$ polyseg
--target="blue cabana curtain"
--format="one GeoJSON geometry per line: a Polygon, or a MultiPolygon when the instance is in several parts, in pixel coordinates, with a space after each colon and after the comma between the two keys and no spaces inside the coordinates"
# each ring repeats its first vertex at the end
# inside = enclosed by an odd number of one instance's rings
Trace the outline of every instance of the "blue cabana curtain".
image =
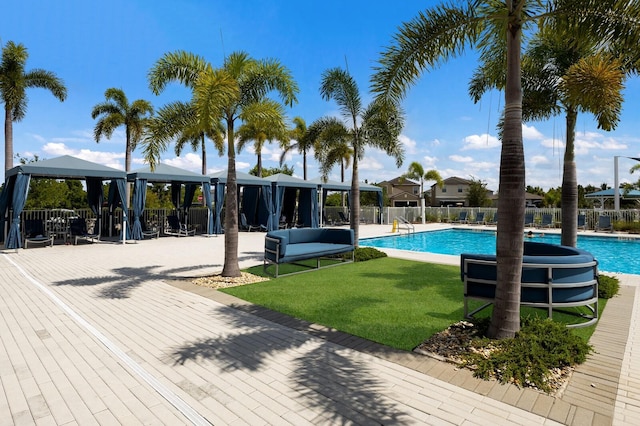
{"type": "Polygon", "coordinates": [[[11,224],[6,240],[5,247],[9,249],[14,249],[21,248],[22,244],[20,232],[20,216],[25,205],[29,188],[30,176],[29,174],[18,174],[16,178],[11,201],[13,212],[11,224]]]}
{"type": "Polygon", "coordinates": [[[197,184],[190,183],[185,185],[185,190],[183,207],[184,215],[183,222],[186,227],[188,220],[188,209],[192,206],[195,193],[198,186],[197,184]]]}
{"type": "Polygon", "coordinates": [[[133,201],[132,199],[133,207],[133,216],[134,214],[131,237],[135,240],[142,240],[143,238],[141,220],[144,210],[146,199],[147,179],[136,179],[134,184],[133,201]]]}
{"type": "Polygon", "coordinates": [[[314,187],[311,191],[311,228],[319,228],[319,221],[318,198],[318,190],[314,187]]]}
{"type": "Polygon", "coordinates": [[[298,207],[298,221],[305,227],[318,228],[318,212],[317,193],[317,189],[313,188],[301,188],[299,192],[298,207]]]}
{"type": "Polygon", "coordinates": [[[96,217],[96,224],[98,236],[101,234],[102,224],[102,206],[104,197],[103,193],[102,182],[102,178],[86,178],[87,192],[87,200],[90,208],[96,217]]]}
{"type": "Polygon", "coordinates": [[[180,202],[181,184],[177,182],[171,182],[171,200],[175,210],[177,214],[179,214],[180,204],[180,202]]]}
{"type": "Polygon", "coordinates": [[[214,215],[211,194],[211,186],[210,182],[203,182],[202,188],[204,199],[208,210],[208,214],[207,227],[206,232],[208,235],[213,234],[214,226],[214,215]]]}
{"type": "Polygon", "coordinates": [[[279,224],[279,218],[281,217],[282,207],[284,202],[285,192],[286,188],[272,184],[272,196],[274,205],[273,212],[273,222],[279,224]]]}
{"type": "Polygon", "coordinates": [[[2,191],[0,194],[0,241],[4,242],[5,234],[5,227],[6,215],[10,202],[11,190],[13,179],[10,177],[5,180],[5,183],[2,191]]]}
{"type": "Polygon", "coordinates": [[[122,229],[123,233],[121,235],[123,242],[127,239],[131,232],[128,223],[128,214],[126,206],[126,184],[125,179],[116,178],[111,181],[109,189],[109,198],[108,200],[110,215],[113,215],[118,206],[122,206],[122,217],[123,223],[122,229]]]}
{"type": "Polygon", "coordinates": [[[258,206],[257,215],[258,224],[265,226],[267,230],[277,229],[277,225],[274,229],[272,225],[269,224],[272,222],[273,208],[271,185],[265,185],[260,188],[260,194],[258,202],[258,206]]]}
{"type": "Polygon", "coordinates": [[[378,218],[378,224],[382,224],[383,204],[383,196],[382,191],[378,191],[377,194],[377,198],[379,207],[378,218]]]}
{"type": "Polygon", "coordinates": [[[295,226],[299,221],[295,216],[297,200],[298,196],[298,192],[297,188],[289,187],[284,187],[284,195],[282,200],[280,204],[281,205],[281,209],[279,213],[278,220],[280,220],[280,217],[285,216],[286,220],[291,223],[295,226]]]}
{"type": "Polygon", "coordinates": [[[249,226],[250,225],[256,225],[256,214],[258,205],[259,193],[260,188],[252,186],[247,186],[243,188],[242,199],[242,204],[241,213],[245,214],[249,226]]]}
{"type": "Polygon", "coordinates": [[[217,182],[215,185],[215,223],[214,234],[223,234],[222,225],[222,211],[224,203],[225,187],[224,183],[217,182]]]}

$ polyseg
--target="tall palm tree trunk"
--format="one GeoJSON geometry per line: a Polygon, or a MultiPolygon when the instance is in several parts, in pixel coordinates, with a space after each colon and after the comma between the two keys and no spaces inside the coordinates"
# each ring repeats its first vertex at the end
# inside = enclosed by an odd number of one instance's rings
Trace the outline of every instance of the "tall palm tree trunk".
{"type": "Polygon", "coordinates": [[[352,181],[351,190],[351,212],[350,219],[351,221],[350,226],[354,231],[354,240],[356,249],[359,245],[358,243],[359,235],[360,205],[359,183],[358,172],[358,156],[354,154],[353,163],[352,181]]]}
{"type": "Polygon", "coordinates": [[[561,199],[562,224],[561,237],[561,244],[568,246],[575,247],[577,243],[577,227],[578,205],[577,173],[575,159],[575,129],[577,118],[577,110],[572,107],[567,107],[566,116],[566,143],[563,166],[563,175],[561,199]]]}
{"type": "Polygon", "coordinates": [[[307,155],[306,150],[303,150],[303,179],[306,180],[307,180],[307,155]]]}
{"type": "Polygon", "coordinates": [[[207,173],[207,165],[206,142],[205,136],[206,135],[202,134],[201,139],[202,163],[202,175],[206,175],[207,173]]]}
{"type": "MultiPolygon", "coordinates": [[[[130,131],[127,125],[126,133],[126,137],[125,160],[125,170],[127,174],[131,168],[131,159],[132,153],[131,138],[130,131]]],[[[125,186],[125,190],[126,208],[129,209],[130,205],[130,201],[131,187],[132,183],[127,182],[125,186]]]]}
{"type": "Polygon", "coordinates": [[[236,277],[241,275],[238,260],[238,206],[237,199],[238,195],[237,191],[236,164],[235,160],[236,156],[234,142],[234,133],[233,118],[227,118],[227,133],[228,171],[226,189],[225,206],[226,210],[225,219],[225,228],[224,232],[225,240],[225,259],[222,274],[225,277],[236,277]]]}
{"type": "Polygon", "coordinates": [[[13,142],[12,121],[11,108],[5,104],[5,120],[4,125],[5,147],[5,180],[6,178],[6,172],[13,167],[13,142]]]}
{"type": "Polygon", "coordinates": [[[257,157],[257,175],[258,177],[262,177],[262,157],[260,152],[258,152],[257,157]]]}
{"type": "MultiPolygon", "coordinates": [[[[521,29],[519,20],[515,19],[511,22],[507,35],[507,77],[505,93],[505,119],[500,164],[500,181],[498,207],[500,218],[497,228],[497,282],[495,300],[488,335],[492,338],[504,338],[513,337],[520,327],[520,288],[524,238],[525,184],[525,175],[524,152],[522,138],[522,101],[520,63],[521,49],[521,29]]],[[[514,9],[509,1],[510,11],[514,9]]]]}

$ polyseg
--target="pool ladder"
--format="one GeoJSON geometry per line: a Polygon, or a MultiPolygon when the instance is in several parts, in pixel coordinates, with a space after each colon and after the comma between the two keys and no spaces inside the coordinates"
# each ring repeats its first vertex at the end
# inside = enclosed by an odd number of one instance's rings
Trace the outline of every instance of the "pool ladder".
{"type": "Polygon", "coordinates": [[[398,226],[398,231],[402,230],[400,229],[404,229],[409,233],[415,233],[415,229],[414,225],[405,218],[400,216],[396,216],[394,220],[397,220],[398,226]]]}

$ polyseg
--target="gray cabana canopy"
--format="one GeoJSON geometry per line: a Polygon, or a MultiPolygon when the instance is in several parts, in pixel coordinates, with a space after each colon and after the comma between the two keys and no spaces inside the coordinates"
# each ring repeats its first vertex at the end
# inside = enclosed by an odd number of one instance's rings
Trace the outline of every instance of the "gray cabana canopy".
{"type": "Polygon", "coordinates": [[[176,167],[160,163],[153,170],[148,166],[127,173],[127,180],[134,183],[133,207],[134,213],[134,219],[132,229],[132,237],[138,240],[143,239],[141,217],[143,213],[146,199],[146,187],[147,183],[164,183],[171,184],[172,190],[172,201],[177,210],[181,207],[179,197],[182,184],[186,184],[184,200],[182,206],[186,212],[190,207],[197,186],[202,184],[203,194],[209,194],[205,199],[208,208],[209,216],[207,233],[211,234],[213,231],[213,222],[212,207],[210,195],[210,185],[209,177],[176,167]]]}
{"type": "MultiPolygon", "coordinates": [[[[20,217],[28,196],[29,182],[32,177],[60,179],[79,179],[87,181],[87,197],[90,206],[100,221],[100,210],[102,206],[102,189],[101,180],[111,180],[112,189],[109,203],[115,206],[119,204],[126,206],[124,188],[126,177],[125,172],[107,166],[70,156],[62,156],[56,158],[18,165],[7,171],[5,183],[0,200],[0,229],[4,229],[5,216],[8,210],[13,210],[10,227],[5,243],[5,248],[20,248],[22,244],[20,236],[20,217]]],[[[127,211],[123,207],[123,230],[127,230],[127,211]]],[[[124,243],[127,236],[124,231],[122,237],[124,243]]]]}

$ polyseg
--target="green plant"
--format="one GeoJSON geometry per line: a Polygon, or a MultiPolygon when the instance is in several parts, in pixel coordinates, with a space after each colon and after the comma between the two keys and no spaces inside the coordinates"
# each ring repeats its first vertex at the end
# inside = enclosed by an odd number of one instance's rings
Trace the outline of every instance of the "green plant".
{"type": "Polygon", "coordinates": [[[619,291],[619,279],[616,277],[600,274],[598,277],[598,297],[601,298],[607,299],[611,298],[616,295],[619,291]]]}
{"type": "Polygon", "coordinates": [[[544,391],[550,391],[548,381],[550,370],[584,363],[587,355],[592,351],[592,347],[581,338],[572,333],[568,328],[561,324],[548,319],[532,318],[525,318],[522,322],[521,330],[513,338],[491,341],[485,338],[476,340],[471,343],[472,347],[489,348],[489,351],[470,351],[464,355],[464,362],[474,367],[474,376],[486,379],[495,378],[504,383],[511,382],[520,386],[534,386],[544,391]]]}
{"type": "Polygon", "coordinates": [[[356,247],[354,254],[354,258],[355,262],[360,262],[380,258],[387,257],[387,254],[375,248],[371,247],[356,247]]]}

